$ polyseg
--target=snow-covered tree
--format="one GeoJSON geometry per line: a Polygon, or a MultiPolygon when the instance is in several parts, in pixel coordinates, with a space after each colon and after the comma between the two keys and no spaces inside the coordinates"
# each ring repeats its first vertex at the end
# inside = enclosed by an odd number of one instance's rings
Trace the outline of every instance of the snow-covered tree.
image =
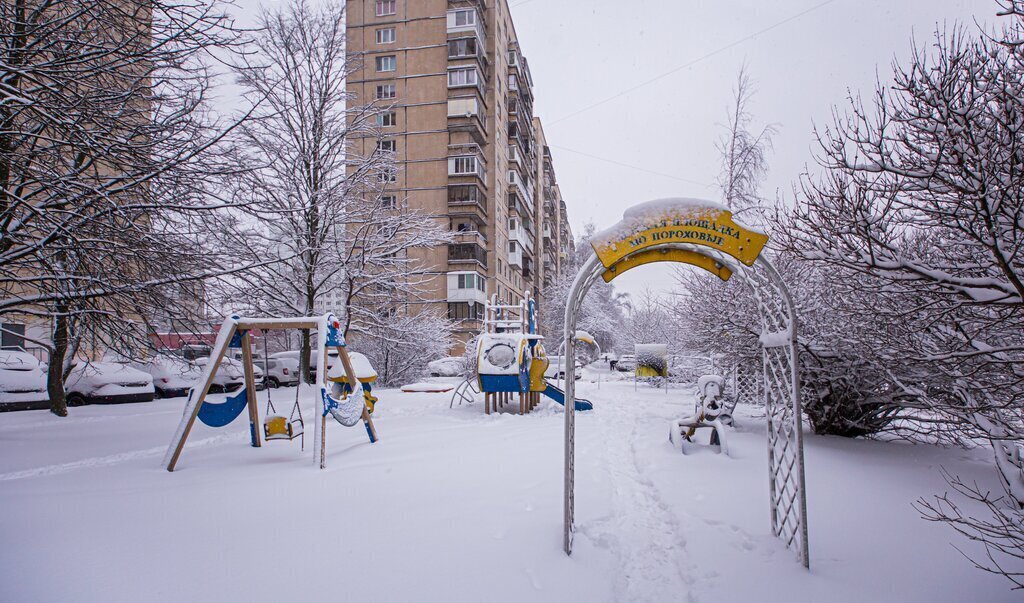
{"type": "Polygon", "coordinates": [[[762,126],[760,130],[754,131],[754,118],[749,106],[755,90],[746,68],[742,67],[738,75],[731,104],[727,110],[727,121],[724,126],[725,130],[715,145],[720,157],[721,167],[717,181],[725,205],[738,215],[760,206],[759,188],[768,170],[767,156],[772,147],[772,139],[778,128],[773,125],[762,126]]]}
{"type": "Polygon", "coordinates": [[[839,291],[858,291],[870,305],[860,313],[874,316],[876,328],[867,330],[874,344],[869,356],[890,372],[900,405],[920,429],[935,436],[988,441],[1004,491],[998,495],[966,487],[954,477],[950,484],[962,494],[988,505],[992,519],[971,518],[946,497],[923,503],[926,513],[987,544],[990,558],[975,562],[1024,586],[1024,575],[1003,569],[1006,557],[1024,558],[1024,356],[1024,127],[1024,19],[1020,2],[1003,2],[1010,21],[1002,33],[973,35],[963,26],[936,35],[931,50],[917,50],[906,67],[896,66],[892,86],[879,86],[871,102],[855,99],[820,136],[822,174],[805,178],[794,219],[777,233],[787,248],[850,280],[835,284],[839,291]]]}
{"type": "MultiPolygon", "coordinates": [[[[626,323],[624,308],[625,296],[616,292],[611,284],[598,280],[593,285],[585,298],[577,319],[577,328],[592,334],[603,351],[617,350],[625,342],[623,330],[626,323]]],[[[541,327],[548,353],[554,355],[563,342],[565,310],[571,287],[581,265],[593,252],[590,242],[596,231],[593,223],[588,223],[579,237],[575,251],[568,264],[551,286],[545,288],[544,296],[541,301],[541,327]]]]}
{"type": "Polygon", "coordinates": [[[217,2],[184,0],[129,3],[113,0],[9,0],[0,6],[0,315],[17,320],[47,321],[52,327],[50,337],[33,343],[49,349],[48,389],[53,413],[66,416],[63,381],[80,347],[138,347],[146,343],[146,317],[169,304],[169,292],[231,267],[199,246],[224,204],[212,196],[209,184],[234,169],[222,162],[216,146],[231,124],[217,124],[204,108],[212,83],[204,62],[210,54],[229,52],[239,39],[217,2]]]}
{"type": "Polygon", "coordinates": [[[419,378],[425,373],[427,364],[432,360],[447,356],[452,346],[453,327],[450,320],[445,316],[430,310],[424,310],[411,316],[408,312],[392,315],[389,319],[359,335],[353,345],[367,356],[377,371],[383,385],[397,386],[419,378]]]}
{"type": "MultiPolygon", "coordinates": [[[[670,339],[675,339],[668,327],[668,314],[665,302],[649,289],[644,289],[637,300],[630,300],[623,338],[631,347],[636,344],[673,343],[670,339]]],[[[671,345],[670,349],[675,349],[675,345],[671,345]]]]}
{"type": "MultiPolygon", "coordinates": [[[[241,127],[238,145],[240,162],[250,168],[237,181],[236,196],[248,203],[254,225],[242,232],[237,246],[253,259],[268,258],[276,261],[229,283],[233,298],[241,298],[257,312],[274,315],[313,315],[333,306],[341,312],[347,336],[351,330],[382,341],[397,342],[400,335],[391,327],[394,315],[413,322],[420,314],[405,307],[417,303],[427,269],[409,250],[446,243],[448,235],[436,218],[408,208],[404,198],[385,192],[397,169],[394,153],[379,143],[382,137],[376,121],[386,108],[354,97],[346,88],[346,81],[359,69],[362,57],[346,52],[344,5],[338,2],[315,6],[299,1],[261,13],[261,30],[238,70],[239,82],[256,107],[252,119],[241,127]],[[370,150],[362,149],[368,139],[370,150]]],[[[306,331],[301,338],[301,362],[308,363],[310,338],[306,331]]],[[[438,323],[425,314],[418,328],[431,329],[438,323]]]]}

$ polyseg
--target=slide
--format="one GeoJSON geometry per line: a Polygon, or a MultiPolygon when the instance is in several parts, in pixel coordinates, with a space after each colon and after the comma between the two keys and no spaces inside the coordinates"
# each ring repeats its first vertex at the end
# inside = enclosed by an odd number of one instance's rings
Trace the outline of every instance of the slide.
{"type": "MultiPolygon", "coordinates": [[[[564,406],[565,402],[565,396],[563,390],[548,382],[547,386],[543,393],[543,394],[564,406]]],[[[576,412],[577,411],[593,410],[593,405],[590,401],[582,399],[576,399],[574,404],[576,412]]]]}

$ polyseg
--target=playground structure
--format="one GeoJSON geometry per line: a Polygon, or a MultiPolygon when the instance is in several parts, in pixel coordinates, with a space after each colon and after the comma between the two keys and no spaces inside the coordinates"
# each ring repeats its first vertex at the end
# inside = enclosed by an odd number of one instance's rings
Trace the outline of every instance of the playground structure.
{"type": "MultiPolygon", "coordinates": [[[[546,380],[545,375],[549,362],[538,328],[537,304],[528,290],[519,304],[501,305],[494,297],[485,304],[484,330],[478,338],[477,351],[477,391],[483,393],[485,413],[489,414],[512,402],[514,396],[518,398],[519,414],[527,414],[539,404],[542,394],[561,404],[565,403],[564,391],[546,380]]],[[[588,400],[574,400],[574,410],[589,410],[594,407],[588,400]]]]}
{"type": "Polygon", "coordinates": [[[695,437],[698,430],[709,430],[708,446],[717,451],[728,456],[727,432],[724,427],[733,425],[732,413],[734,408],[724,396],[724,379],[717,375],[704,375],[699,378],[697,384],[697,400],[695,414],[673,421],[670,428],[669,439],[686,455],[697,443],[695,437]]]}
{"type": "MultiPolygon", "coordinates": [[[[371,443],[379,440],[370,414],[377,399],[370,394],[370,385],[376,378],[376,374],[363,356],[348,352],[339,321],[331,314],[319,317],[280,318],[247,318],[232,316],[225,320],[217,336],[210,358],[191,392],[182,417],[163,463],[169,472],[174,470],[196,419],[211,427],[223,427],[235,420],[244,410],[248,410],[251,446],[261,448],[261,434],[250,338],[250,330],[313,329],[317,330],[317,378],[322,412],[315,435],[315,448],[321,469],[326,468],[326,431],[328,414],[344,426],[353,426],[362,420],[371,443]],[[214,376],[221,362],[234,348],[241,348],[245,386],[219,404],[207,400],[214,376]],[[335,349],[341,364],[336,370],[328,371],[328,350],[335,349]]],[[[292,416],[286,418],[269,412],[274,408],[268,394],[268,411],[263,424],[263,435],[268,440],[291,440],[304,434],[304,423],[299,410],[299,418],[295,420],[300,384],[297,388],[296,400],[292,416]]]]}
{"type": "MultiPolygon", "coordinates": [[[[657,262],[685,263],[708,271],[724,281],[738,275],[756,301],[762,324],[760,341],[764,387],[760,391],[766,412],[771,522],[772,532],[797,553],[800,562],[809,569],[809,562],[799,370],[796,348],[797,316],[789,291],[770,261],[760,253],[769,239],[765,234],[736,223],[730,211],[714,202],[692,199],[662,199],[628,208],[619,224],[592,237],[593,255],[584,263],[572,284],[566,306],[564,325],[567,357],[573,358],[577,318],[585,296],[598,277],[607,282],[635,267],[657,262]]],[[[575,365],[567,362],[565,392],[565,467],[563,547],[567,555],[572,553],[574,529],[575,419],[575,365]]]]}

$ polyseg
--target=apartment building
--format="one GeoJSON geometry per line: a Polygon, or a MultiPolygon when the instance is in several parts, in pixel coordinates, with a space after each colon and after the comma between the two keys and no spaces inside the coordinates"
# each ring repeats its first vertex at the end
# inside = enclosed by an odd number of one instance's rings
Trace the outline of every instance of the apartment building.
{"type": "Polygon", "coordinates": [[[374,101],[388,107],[377,123],[385,133],[385,141],[365,140],[362,152],[371,152],[377,143],[396,154],[400,169],[388,187],[396,202],[429,214],[454,233],[455,241],[445,246],[411,251],[409,255],[430,265],[433,274],[424,293],[434,307],[443,307],[459,325],[459,339],[463,342],[481,329],[485,300],[495,295],[505,303],[517,301],[527,289],[539,297],[567,266],[574,242],[541,123],[534,115],[534,88],[528,62],[519,44],[507,0],[347,0],[348,51],[363,55],[362,69],[347,81],[356,103],[374,101]]]}

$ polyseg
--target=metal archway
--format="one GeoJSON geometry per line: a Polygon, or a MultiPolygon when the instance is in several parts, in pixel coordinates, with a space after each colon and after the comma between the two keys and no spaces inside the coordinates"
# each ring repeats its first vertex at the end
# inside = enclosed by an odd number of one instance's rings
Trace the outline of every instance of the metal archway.
{"type": "MultiPolygon", "coordinates": [[[[629,268],[640,264],[629,261],[630,257],[660,251],[669,255],[675,250],[703,256],[713,262],[716,269],[709,268],[705,262],[688,262],[708,270],[723,279],[737,275],[746,283],[758,306],[763,329],[760,339],[765,386],[762,393],[767,419],[771,524],[773,533],[796,552],[803,566],[809,568],[809,562],[799,370],[796,352],[797,316],[788,288],[769,260],[757,254],[748,263],[736,259],[733,254],[701,244],[672,241],[638,248],[632,252],[619,255],[618,261],[629,268]]],[[[569,555],[572,551],[574,529],[575,363],[567,363],[564,437],[565,445],[564,523],[564,550],[569,555]]],[[[577,316],[586,294],[596,280],[611,269],[595,252],[581,268],[570,290],[564,322],[566,357],[574,357],[577,316]]]]}

